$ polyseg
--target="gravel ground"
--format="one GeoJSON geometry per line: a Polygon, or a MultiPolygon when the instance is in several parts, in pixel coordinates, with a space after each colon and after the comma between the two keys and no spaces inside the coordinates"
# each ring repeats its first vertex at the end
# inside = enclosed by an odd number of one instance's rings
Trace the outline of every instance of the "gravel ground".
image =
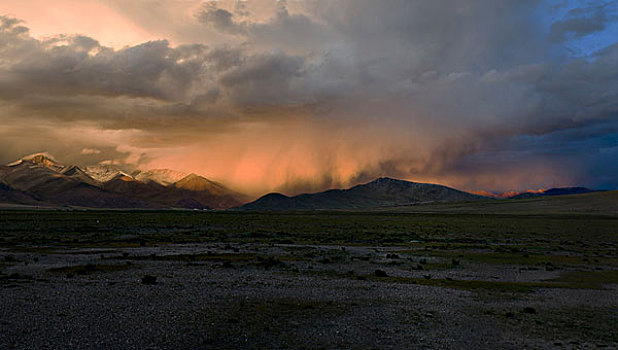
{"type": "MultiPolygon", "coordinates": [[[[564,270],[524,269],[520,266],[503,264],[485,264],[463,261],[455,267],[440,267],[415,270],[419,256],[407,254],[400,248],[240,244],[234,245],[196,244],[153,247],[50,250],[0,251],[0,349],[208,349],[212,348],[439,349],[488,349],[617,348],[616,333],[618,322],[618,285],[606,285],[601,289],[559,288],[536,288],[526,292],[456,289],[374,277],[377,269],[382,270],[390,277],[419,278],[489,281],[536,282],[558,277],[564,270]],[[145,274],[156,277],[155,284],[143,283],[145,274]],[[387,259],[386,254],[398,254],[387,259]]],[[[427,256],[425,264],[442,263],[439,258],[427,256]]]]}

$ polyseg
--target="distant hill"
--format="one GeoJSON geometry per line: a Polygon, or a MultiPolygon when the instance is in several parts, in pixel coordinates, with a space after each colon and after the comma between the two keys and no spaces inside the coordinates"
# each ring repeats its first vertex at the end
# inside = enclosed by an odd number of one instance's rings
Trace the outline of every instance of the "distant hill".
{"type": "Polygon", "coordinates": [[[83,169],[75,165],[65,166],[57,162],[54,157],[46,153],[37,153],[23,158],[6,166],[0,166],[0,203],[11,204],[68,206],[106,208],[175,208],[224,209],[241,205],[246,197],[215,182],[194,174],[187,174],[167,169],[159,169],[136,173],[135,177],[112,166],[103,165],[89,166],[83,169]]]}
{"type": "Polygon", "coordinates": [[[275,193],[268,194],[253,202],[244,205],[237,209],[244,210],[270,211],[291,210],[334,209],[350,209],[371,208],[441,202],[457,202],[483,199],[484,197],[457,190],[441,185],[412,182],[383,177],[368,183],[341,190],[336,189],[318,193],[306,194],[290,197],[275,193]]]}
{"type": "Polygon", "coordinates": [[[419,213],[430,213],[493,214],[536,215],[561,214],[583,214],[606,215],[618,215],[618,191],[597,191],[589,193],[535,197],[518,199],[494,200],[490,199],[463,203],[439,203],[420,206],[403,206],[384,208],[379,209],[383,211],[419,213]]]}
{"type": "Polygon", "coordinates": [[[587,193],[598,192],[599,191],[583,187],[566,187],[562,188],[554,188],[547,190],[524,192],[512,195],[505,198],[514,199],[530,198],[544,196],[554,196],[576,194],[582,194],[587,193]]]}

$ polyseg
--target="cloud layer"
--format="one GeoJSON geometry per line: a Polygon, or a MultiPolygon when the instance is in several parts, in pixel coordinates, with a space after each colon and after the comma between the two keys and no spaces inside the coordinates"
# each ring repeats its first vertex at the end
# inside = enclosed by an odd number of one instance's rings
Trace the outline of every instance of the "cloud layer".
{"type": "MultiPolygon", "coordinates": [[[[536,1],[409,1],[317,0],[291,3],[269,1],[193,3],[161,2],[152,11],[162,17],[186,15],[186,24],[160,21],[157,32],[169,34],[170,38],[114,48],[100,44],[94,36],[61,33],[35,38],[23,22],[9,16],[0,17],[0,161],[7,162],[27,153],[45,150],[68,162],[84,164],[107,161],[134,168],[165,167],[200,173],[256,195],[275,190],[293,193],[349,185],[383,175],[448,184],[470,190],[501,190],[573,185],[618,188],[618,55],[616,5],[608,2],[565,4],[536,1]],[[584,45],[595,36],[585,55],[573,55],[573,45],[584,45]],[[563,16],[553,16],[561,5],[563,16]]],[[[110,9],[145,29],[157,26],[146,20],[147,2],[111,2],[110,9]]]]}

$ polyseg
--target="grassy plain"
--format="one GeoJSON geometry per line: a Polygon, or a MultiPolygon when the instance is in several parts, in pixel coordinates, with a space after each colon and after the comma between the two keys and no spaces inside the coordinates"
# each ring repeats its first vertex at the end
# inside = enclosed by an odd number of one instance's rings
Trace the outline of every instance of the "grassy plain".
{"type": "Polygon", "coordinates": [[[240,347],[301,348],[506,348],[617,347],[618,336],[610,330],[618,326],[618,216],[612,212],[539,210],[544,201],[530,201],[525,212],[516,201],[517,211],[502,210],[508,202],[499,202],[499,210],[486,203],[464,210],[451,204],[361,212],[269,212],[61,210],[0,210],[0,308],[4,315],[0,348],[26,342],[31,348],[48,344],[61,348],[71,344],[99,349],[127,344],[137,347],[181,348],[185,347],[218,348],[240,347]],[[100,331],[82,334],[80,326],[91,323],[102,324],[100,331]],[[116,338],[122,321],[129,331],[125,338],[116,338]],[[34,322],[37,326],[27,332],[23,330],[34,322]]]}
{"type": "Polygon", "coordinates": [[[5,210],[0,212],[0,245],[7,247],[44,246],[48,247],[59,246],[141,246],[151,244],[219,242],[322,244],[376,245],[408,245],[418,243],[444,248],[446,244],[524,243],[534,246],[557,248],[560,244],[582,248],[612,245],[618,243],[616,232],[618,225],[618,216],[570,214],[527,215],[523,214],[449,213],[336,212],[255,213],[247,212],[157,211],[62,211],[56,210],[34,211],[5,210]]]}

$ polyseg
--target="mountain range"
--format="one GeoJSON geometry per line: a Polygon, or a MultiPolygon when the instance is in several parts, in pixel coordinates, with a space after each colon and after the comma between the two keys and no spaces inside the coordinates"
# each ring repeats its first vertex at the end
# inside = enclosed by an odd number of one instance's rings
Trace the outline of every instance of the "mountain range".
{"type": "Polygon", "coordinates": [[[348,189],[335,189],[317,193],[305,194],[290,197],[277,193],[270,193],[237,209],[244,210],[275,211],[285,210],[354,209],[407,206],[434,203],[465,202],[482,200],[515,199],[550,196],[591,193],[600,191],[579,187],[556,188],[545,190],[506,193],[501,195],[472,193],[462,191],[441,185],[406,181],[383,177],[368,183],[355,186],[348,189]]]}
{"type": "Polygon", "coordinates": [[[30,205],[54,205],[105,208],[179,208],[224,209],[240,205],[248,199],[245,195],[235,192],[220,184],[195,174],[187,174],[167,169],[157,169],[129,174],[113,166],[105,165],[88,166],[83,168],[73,165],[65,166],[57,162],[54,157],[46,153],[37,153],[23,158],[5,166],[0,166],[0,202],[30,205]]]}
{"type": "Polygon", "coordinates": [[[583,187],[557,188],[546,190],[507,193],[498,195],[483,193],[469,193],[441,185],[412,182],[384,177],[346,189],[333,189],[318,193],[302,194],[290,197],[279,193],[270,193],[248,204],[249,197],[234,191],[216,182],[195,174],[189,174],[169,169],[156,169],[127,173],[111,165],[95,165],[82,168],[75,165],[62,165],[47,153],[37,153],[0,167],[0,204],[48,206],[70,206],[96,208],[154,208],[219,209],[255,210],[260,211],[334,209],[339,210],[405,206],[433,203],[462,202],[483,200],[497,200],[496,198],[518,199],[536,197],[597,192],[583,187]]]}

